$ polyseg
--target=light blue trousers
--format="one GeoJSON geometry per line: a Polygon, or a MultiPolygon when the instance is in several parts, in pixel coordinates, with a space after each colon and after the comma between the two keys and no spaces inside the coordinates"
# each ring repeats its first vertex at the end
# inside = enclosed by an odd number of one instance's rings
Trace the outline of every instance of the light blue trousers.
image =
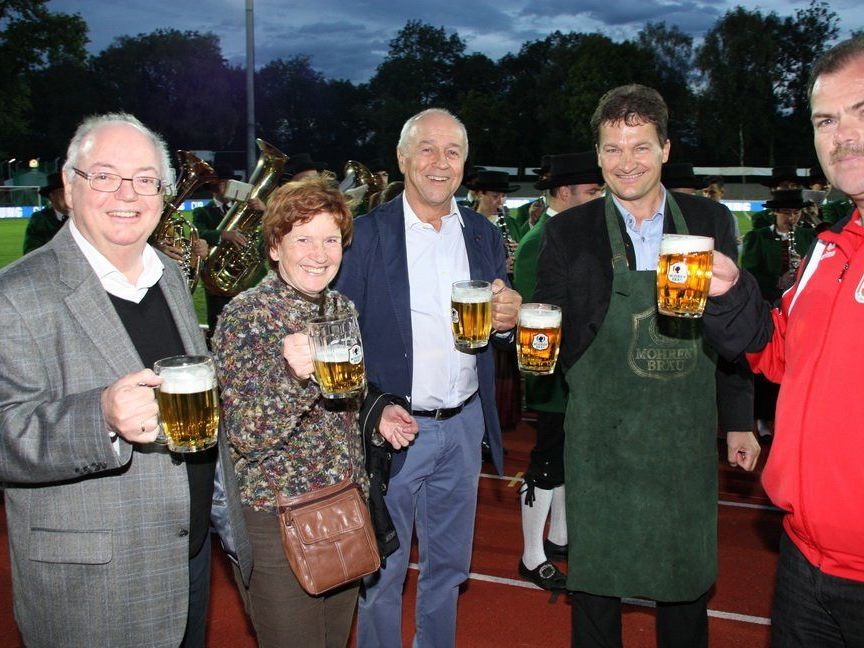
{"type": "Polygon", "coordinates": [[[475,398],[460,414],[442,421],[418,417],[419,432],[407,455],[401,470],[391,477],[386,502],[400,540],[400,549],[386,559],[386,567],[365,581],[359,604],[358,629],[358,648],[402,648],[401,617],[403,588],[409,562],[412,528],[416,528],[419,551],[419,574],[415,613],[416,632],[413,645],[419,648],[452,648],[455,644],[457,600],[460,586],[468,577],[471,557],[484,425],[480,398],[475,398]]]}

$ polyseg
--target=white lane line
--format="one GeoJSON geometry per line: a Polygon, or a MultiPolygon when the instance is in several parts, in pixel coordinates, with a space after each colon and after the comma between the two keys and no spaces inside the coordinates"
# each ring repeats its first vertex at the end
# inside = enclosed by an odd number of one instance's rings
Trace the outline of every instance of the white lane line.
{"type": "Polygon", "coordinates": [[[771,622],[770,618],[757,616],[712,610],[708,609],[708,616],[728,620],[767,626],[771,626],[771,622]]]}
{"type": "MultiPolygon", "coordinates": [[[[526,581],[478,573],[470,571],[469,579],[473,580],[542,591],[539,587],[532,583],[526,581]]],[[[770,625],[770,618],[709,609],[707,616],[729,620],[760,625],[770,625]]],[[[656,607],[655,602],[641,599],[625,598],[621,602],[628,605],[652,608],[656,607]]],[[[419,564],[409,562],[409,568],[419,571],[419,564]]]]}
{"type": "MultiPolygon", "coordinates": [[[[726,500],[719,500],[718,504],[725,506],[754,509],[759,510],[765,510],[777,512],[782,512],[780,509],[772,505],[764,505],[751,503],[737,502],[726,500]]],[[[524,481],[521,472],[514,476],[489,474],[481,472],[480,477],[510,482],[507,486],[511,487],[524,481]]]]}
{"type": "MultiPolygon", "coordinates": [[[[716,618],[760,625],[771,625],[770,618],[758,616],[708,609],[708,616],[716,618]]],[[[655,608],[656,605],[654,601],[639,599],[627,598],[623,598],[622,602],[629,605],[642,607],[655,608]]]]}
{"type": "Polygon", "coordinates": [[[767,510],[782,513],[782,510],[772,505],[763,505],[751,503],[739,502],[724,500],[719,500],[718,504],[732,507],[745,508],[763,510],[767,510]]]}

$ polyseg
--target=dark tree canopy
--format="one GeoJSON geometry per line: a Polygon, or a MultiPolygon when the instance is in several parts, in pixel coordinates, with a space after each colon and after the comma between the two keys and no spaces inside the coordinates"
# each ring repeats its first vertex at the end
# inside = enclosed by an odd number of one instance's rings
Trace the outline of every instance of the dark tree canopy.
{"type": "MultiPolygon", "coordinates": [[[[585,150],[594,147],[588,121],[601,94],[616,86],[636,82],[656,88],[669,103],[672,157],[704,165],[805,165],[813,160],[806,81],[813,63],[839,35],[839,18],[823,0],[811,0],[808,6],[787,17],[738,6],[717,19],[698,47],[678,26],[649,21],[632,39],[614,40],[603,34],[555,31],[495,61],[483,54],[469,51],[465,40],[453,30],[409,19],[389,42],[389,50],[367,84],[325,78],[305,55],[271,61],[255,73],[257,134],[289,154],[305,151],[339,171],[346,160],[382,159],[395,171],[395,146],[401,126],[407,117],[431,105],[450,109],[467,124],[472,162],[483,164],[534,168],[543,154],[585,150]]],[[[76,124],[86,113],[129,110],[164,135],[174,149],[245,150],[245,71],[227,64],[215,34],[170,29],[119,38],[96,56],[86,57],[87,28],[81,17],[49,12],[46,0],[0,0],[0,150],[22,158],[36,155],[49,159],[62,154],[76,124]]]]}
{"type": "Polygon", "coordinates": [[[190,149],[226,149],[240,146],[245,126],[243,95],[243,78],[240,71],[230,68],[222,56],[219,41],[215,35],[188,31],[182,32],[173,29],[117,39],[93,60],[92,67],[103,103],[102,110],[123,110],[131,113],[161,133],[172,146],[190,149]]]}
{"type": "MultiPolygon", "coordinates": [[[[87,26],[80,17],[51,12],[46,8],[47,0],[1,0],[0,5],[0,150],[12,150],[42,125],[33,119],[34,95],[31,85],[33,76],[47,69],[62,67],[73,70],[83,66],[86,60],[87,26]]],[[[38,154],[40,150],[37,144],[31,154],[38,154]]]]}

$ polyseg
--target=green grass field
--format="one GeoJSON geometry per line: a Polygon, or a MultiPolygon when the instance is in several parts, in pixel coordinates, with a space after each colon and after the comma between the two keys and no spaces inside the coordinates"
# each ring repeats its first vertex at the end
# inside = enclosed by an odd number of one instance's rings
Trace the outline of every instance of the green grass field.
{"type": "MultiPolygon", "coordinates": [[[[0,219],[0,268],[4,267],[21,256],[24,234],[29,219],[0,219]]],[[[200,323],[206,323],[206,309],[203,289],[199,286],[192,297],[200,323]]]]}
{"type": "Polygon", "coordinates": [[[0,222],[0,267],[4,267],[21,256],[24,234],[28,220],[26,219],[2,219],[0,222]]]}

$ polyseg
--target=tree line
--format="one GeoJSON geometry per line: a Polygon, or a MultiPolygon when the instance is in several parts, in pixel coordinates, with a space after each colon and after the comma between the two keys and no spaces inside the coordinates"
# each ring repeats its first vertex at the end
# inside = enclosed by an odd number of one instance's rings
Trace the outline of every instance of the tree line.
{"type": "MultiPolygon", "coordinates": [[[[649,22],[631,39],[617,42],[599,33],[555,32],[495,61],[480,53],[468,53],[465,40],[448,29],[410,19],[389,43],[389,51],[366,84],[327,78],[313,68],[308,55],[272,60],[255,72],[257,134],[289,154],[306,151],[337,169],[348,159],[384,159],[394,166],[394,146],[404,119],[426,106],[448,107],[466,123],[471,143],[471,158],[488,165],[536,167],[542,154],[584,150],[592,146],[588,120],[600,95],[615,86],[636,81],[658,89],[669,104],[673,158],[705,165],[813,164],[806,86],[813,61],[838,40],[839,18],[824,1],[813,0],[789,17],[736,6],[717,20],[699,45],[676,26],[649,22]]],[[[98,55],[86,54],[87,26],[80,16],[50,12],[44,0],[0,0],[0,155],[49,159],[63,155],[70,135],[83,115],[112,110],[130,111],[165,136],[171,147],[222,151],[245,150],[245,71],[225,61],[217,35],[174,29],[118,38],[98,55]]]]}

